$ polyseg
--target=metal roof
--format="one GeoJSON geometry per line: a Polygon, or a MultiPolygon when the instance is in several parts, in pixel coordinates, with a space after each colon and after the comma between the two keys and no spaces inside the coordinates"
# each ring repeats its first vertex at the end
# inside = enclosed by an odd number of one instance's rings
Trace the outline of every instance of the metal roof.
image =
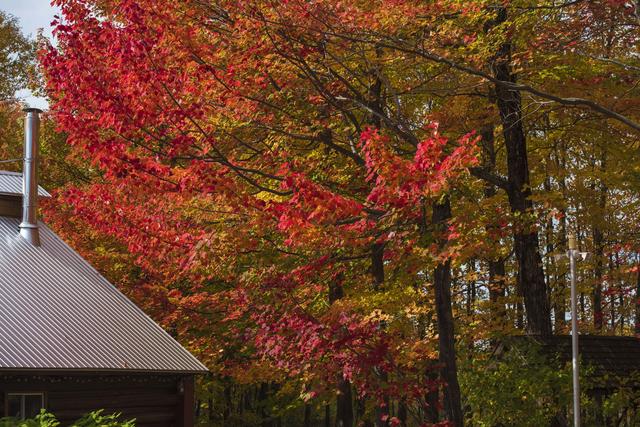
{"type": "Polygon", "coordinates": [[[84,259],[40,221],[41,247],[34,247],[21,237],[18,230],[19,218],[0,217],[0,370],[20,370],[24,369],[53,370],[166,372],[199,373],[208,369],[102,276],[84,259]]]}
{"type": "MultiPolygon", "coordinates": [[[[17,195],[22,196],[23,192],[22,174],[20,173],[4,171],[0,171],[0,194],[9,195],[17,195]]],[[[40,197],[51,197],[49,193],[41,187],[38,187],[38,193],[40,197]]]]}

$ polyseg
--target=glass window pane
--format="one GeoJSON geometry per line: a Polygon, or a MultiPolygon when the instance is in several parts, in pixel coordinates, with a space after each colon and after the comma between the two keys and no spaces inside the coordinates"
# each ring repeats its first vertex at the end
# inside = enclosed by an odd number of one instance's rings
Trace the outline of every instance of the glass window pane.
{"type": "Polygon", "coordinates": [[[9,417],[22,419],[21,406],[22,408],[22,395],[8,395],[7,404],[8,402],[8,411],[6,415],[9,417]]]}
{"type": "Polygon", "coordinates": [[[24,418],[32,418],[39,414],[44,405],[43,404],[43,395],[39,394],[34,395],[24,395],[24,405],[25,411],[24,418]]]}

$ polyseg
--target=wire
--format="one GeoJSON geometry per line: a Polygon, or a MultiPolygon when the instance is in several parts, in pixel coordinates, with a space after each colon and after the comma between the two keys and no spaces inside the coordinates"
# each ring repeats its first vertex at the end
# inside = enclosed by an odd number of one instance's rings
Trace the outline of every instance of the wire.
{"type": "Polygon", "coordinates": [[[12,159],[0,160],[0,163],[11,163],[19,161],[23,161],[23,158],[14,158],[16,159],[12,159]]]}

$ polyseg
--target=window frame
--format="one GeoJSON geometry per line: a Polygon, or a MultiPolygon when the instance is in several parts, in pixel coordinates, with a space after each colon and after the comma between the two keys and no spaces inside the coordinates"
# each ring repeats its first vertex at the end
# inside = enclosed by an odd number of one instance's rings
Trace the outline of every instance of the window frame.
{"type": "Polygon", "coordinates": [[[28,419],[24,416],[25,404],[25,396],[40,396],[42,404],[42,409],[46,409],[46,393],[43,391],[9,391],[4,393],[4,410],[5,416],[9,417],[9,401],[10,397],[15,396],[21,396],[21,412],[23,415],[21,420],[28,419]]]}

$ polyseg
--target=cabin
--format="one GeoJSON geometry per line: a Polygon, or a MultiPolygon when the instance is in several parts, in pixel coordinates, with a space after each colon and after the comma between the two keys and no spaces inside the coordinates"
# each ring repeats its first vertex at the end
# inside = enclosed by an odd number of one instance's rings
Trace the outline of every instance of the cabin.
{"type": "Polygon", "coordinates": [[[22,174],[0,171],[0,417],[30,418],[43,408],[54,414],[64,426],[91,411],[104,408],[105,413],[122,413],[122,420],[135,418],[138,427],[185,427],[194,425],[195,400],[194,393],[195,376],[208,372],[207,368],[107,280],[37,217],[38,198],[50,197],[48,193],[38,186],[38,148],[39,110],[27,109],[25,126],[24,168],[22,174]]]}

